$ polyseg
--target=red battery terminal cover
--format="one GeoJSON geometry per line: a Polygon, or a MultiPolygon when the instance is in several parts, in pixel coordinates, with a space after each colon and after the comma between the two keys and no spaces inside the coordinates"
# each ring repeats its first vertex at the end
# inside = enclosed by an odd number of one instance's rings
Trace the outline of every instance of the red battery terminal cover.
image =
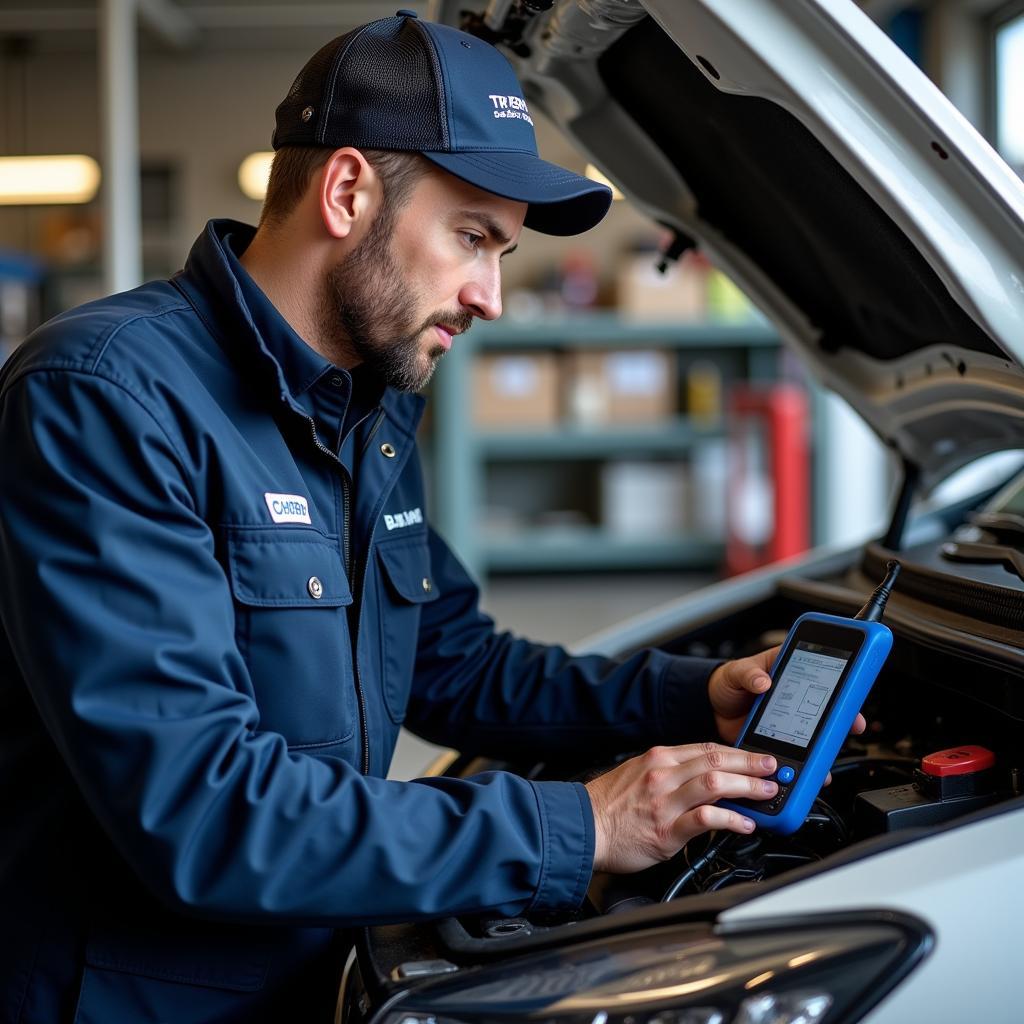
{"type": "Polygon", "coordinates": [[[927,775],[940,778],[976,773],[991,768],[995,765],[995,757],[992,751],[980,746],[966,745],[947,749],[929,754],[922,759],[921,771],[927,775]]]}

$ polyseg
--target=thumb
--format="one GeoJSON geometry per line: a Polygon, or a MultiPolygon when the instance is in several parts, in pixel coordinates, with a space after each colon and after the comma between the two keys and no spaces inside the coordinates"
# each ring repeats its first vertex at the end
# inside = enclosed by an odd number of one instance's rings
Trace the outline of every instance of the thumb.
{"type": "Polygon", "coordinates": [[[781,644],[761,652],[748,660],[753,663],[753,667],[746,679],[746,688],[756,693],[761,693],[767,690],[771,683],[771,669],[781,650],[781,644]]]}
{"type": "Polygon", "coordinates": [[[762,652],[762,654],[731,663],[725,677],[726,685],[735,692],[758,695],[765,692],[771,684],[771,679],[769,673],[772,658],[765,656],[774,652],[762,652]]]}

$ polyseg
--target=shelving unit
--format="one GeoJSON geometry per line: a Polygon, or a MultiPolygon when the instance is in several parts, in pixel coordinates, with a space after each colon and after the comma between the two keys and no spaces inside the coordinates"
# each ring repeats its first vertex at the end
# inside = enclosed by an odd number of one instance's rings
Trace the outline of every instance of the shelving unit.
{"type": "Polygon", "coordinates": [[[513,539],[489,539],[484,548],[487,570],[494,572],[532,572],[558,570],[604,569],[608,570],[645,569],[669,566],[698,569],[711,568],[721,563],[724,553],[724,545],[721,541],[692,536],[644,541],[620,537],[600,528],[577,528],[562,530],[554,526],[527,531],[513,539]]]}
{"type": "Polygon", "coordinates": [[[648,425],[587,426],[567,424],[554,431],[510,432],[488,432],[479,434],[469,440],[469,444],[475,447],[477,458],[495,460],[551,460],[605,458],[613,455],[675,453],[700,440],[720,437],[724,434],[720,427],[695,426],[684,417],[678,417],[655,427],[648,425]]]}
{"type": "Polygon", "coordinates": [[[41,287],[43,279],[43,266],[36,261],[16,252],[0,249],[0,363],[4,362],[14,350],[41,321],[41,287]]]}
{"type": "Polygon", "coordinates": [[[536,466],[627,458],[682,456],[700,442],[725,436],[723,424],[696,421],[682,414],[659,423],[582,425],[567,422],[550,429],[482,430],[472,422],[472,366],[476,353],[540,351],[657,349],[675,351],[684,368],[687,360],[712,359],[722,368],[725,379],[775,380],[780,340],[772,328],[760,320],[739,324],[624,321],[613,314],[592,314],[533,322],[512,321],[478,325],[457,340],[433,382],[431,448],[434,520],[438,528],[478,578],[492,572],[646,568],[713,569],[722,563],[723,540],[690,534],[645,538],[623,537],[600,526],[531,526],[515,532],[491,532],[482,521],[488,467],[522,463],[536,466]]]}

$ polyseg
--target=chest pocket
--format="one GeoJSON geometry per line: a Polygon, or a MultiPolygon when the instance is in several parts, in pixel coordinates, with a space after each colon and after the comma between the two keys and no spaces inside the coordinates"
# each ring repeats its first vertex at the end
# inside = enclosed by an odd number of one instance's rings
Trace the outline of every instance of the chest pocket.
{"type": "Polygon", "coordinates": [[[337,542],[312,529],[228,528],[227,553],[230,581],[236,609],[236,640],[249,669],[260,718],[260,729],[281,733],[292,747],[324,746],[350,739],[354,732],[354,690],[351,649],[345,607],[353,602],[337,542]]]}
{"type": "Polygon", "coordinates": [[[425,538],[385,542],[376,547],[380,572],[377,585],[380,608],[381,648],[383,672],[382,684],[385,703],[390,716],[397,725],[404,719],[415,659],[422,605],[437,599],[438,595],[431,573],[429,552],[425,538]]]}

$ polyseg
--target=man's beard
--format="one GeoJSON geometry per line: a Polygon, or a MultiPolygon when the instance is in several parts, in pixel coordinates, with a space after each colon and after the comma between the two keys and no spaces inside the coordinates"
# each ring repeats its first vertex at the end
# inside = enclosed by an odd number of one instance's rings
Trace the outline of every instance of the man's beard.
{"type": "Polygon", "coordinates": [[[421,321],[414,320],[413,310],[422,307],[419,297],[403,280],[391,243],[394,215],[386,208],[379,213],[362,242],[339,264],[328,273],[323,300],[321,336],[330,340],[331,349],[344,352],[346,348],[365,365],[380,375],[386,384],[401,391],[416,392],[426,385],[445,350],[440,344],[424,349],[421,335],[440,323],[458,332],[467,330],[474,317],[467,311],[449,312],[439,310],[421,321]]]}

